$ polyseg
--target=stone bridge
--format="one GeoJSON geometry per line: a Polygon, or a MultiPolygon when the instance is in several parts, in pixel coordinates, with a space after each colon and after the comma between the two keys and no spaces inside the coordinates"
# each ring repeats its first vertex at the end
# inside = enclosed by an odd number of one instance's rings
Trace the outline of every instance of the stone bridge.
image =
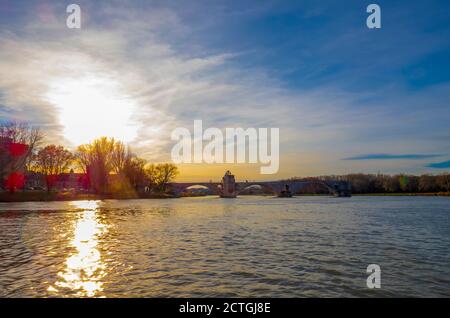
{"type": "MultiPolygon", "coordinates": [[[[303,188],[310,185],[321,185],[328,189],[329,194],[342,197],[351,195],[351,188],[349,182],[338,180],[328,180],[326,181],[318,180],[296,181],[284,180],[279,181],[243,182],[236,182],[236,190],[238,194],[252,186],[259,186],[267,192],[271,192],[275,195],[279,195],[288,185],[290,191],[294,194],[296,194],[303,188]]],[[[219,195],[221,190],[222,184],[218,182],[192,182],[190,183],[171,183],[170,185],[175,193],[178,195],[188,190],[188,188],[195,186],[201,186],[209,189],[211,193],[219,195]]]]}

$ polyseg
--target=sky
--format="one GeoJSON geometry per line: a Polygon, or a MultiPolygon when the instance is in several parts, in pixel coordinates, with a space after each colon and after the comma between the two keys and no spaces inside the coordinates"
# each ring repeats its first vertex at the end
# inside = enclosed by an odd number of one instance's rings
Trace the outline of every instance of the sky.
{"type": "Polygon", "coordinates": [[[366,6],[373,2],[360,0],[350,1],[139,1],[36,1],[0,0],[0,119],[27,121],[42,128],[46,135],[46,142],[61,144],[71,149],[102,135],[118,138],[129,144],[136,153],[151,162],[170,162],[171,132],[177,127],[186,127],[192,131],[194,119],[202,119],[204,127],[280,128],[280,169],[276,175],[260,175],[260,164],[198,164],[182,165],[180,179],[205,181],[220,178],[226,169],[231,169],[238,179],[277,179],[285,177],[356,173],[442,173],[450,170],[450,3],[446,1],[376,1],[381,8],[382,29],[368,29],[366,6]],[[66,6],[72,3],[80,5],[82,12],[82,29],[69,29],[66,25],[66,6]]]}

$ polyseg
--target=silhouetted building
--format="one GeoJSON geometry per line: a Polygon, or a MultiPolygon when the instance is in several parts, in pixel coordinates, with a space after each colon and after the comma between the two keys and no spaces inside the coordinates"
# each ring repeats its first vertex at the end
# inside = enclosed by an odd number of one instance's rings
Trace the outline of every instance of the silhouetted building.
{"type": "Polygon", "coordinates": [[[237,195],[235,178],[234,175],[232,175],[230,171],[227,171],[222,179],[222,186],[221,195],[219,195],[223,198],[236,198],[237,195]]]}

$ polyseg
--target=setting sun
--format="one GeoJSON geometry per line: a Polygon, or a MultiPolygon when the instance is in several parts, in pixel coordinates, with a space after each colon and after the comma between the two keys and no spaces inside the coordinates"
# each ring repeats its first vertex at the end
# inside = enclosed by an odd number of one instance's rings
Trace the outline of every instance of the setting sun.
{"type": "Polygon", "coordinates": [[[106,77],[101,77],[90,74],[79,78],[59,78],[50,83],[47,98],[49,102],[55,105],[59,113],[59,121],[63,128],[65,138],[75,146],[89,142],[98,137],[105,135],[116,138],[125,142],[130,142],[136,137],[138,126],[132,123],[132,117],[136,107],[135,102],[128,96],[121,91],[120,84],[113,79],[106,77]]]}

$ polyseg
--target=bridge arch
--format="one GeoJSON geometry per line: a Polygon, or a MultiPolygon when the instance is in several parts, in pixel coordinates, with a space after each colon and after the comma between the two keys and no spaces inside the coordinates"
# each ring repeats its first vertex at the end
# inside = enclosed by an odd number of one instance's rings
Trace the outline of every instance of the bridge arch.
{"type": "Polygon", "coordinates": [[[327,182],[322,180],[298,180],[300,181],[282,180],[284,181],[266,182],[253,182],[237,183],[237,190],[238,194],[242,193],[242,192],[251,187],[256,186],[260,186],[264,192],[268,192],[274,194],[279,194],[288,187],[289,191],[294,195],[299,193],[301,189],[303,189],[306,187],[316,185],[321,187],[327,190],[329,194],[334,195],[338,194],[339,188],[338,183],[327,182]]]}
{"type": "Polygon", "coordinates": [[[219,194],[220,190],[220,185],[216,183],[172,183],[171,186],[173,190],[177,195],[182,195],[180,194],[185,193],[190,190],[197,189],[203,189],[208,190],[209,194],[219,194]]]}
{"type": "Polygon", "coordinates": [[[256,182],[255,183],[251,183],[237,184],[237,193],[240,194],[241,194],[250,189],[253,187],[259,187],[262,192],[264,193],[268,193],[277,194],[277,189],[275,189],[272,185],[264,183],[260,183],[256,182]]]}
{"type": "MultiPolygon", "coordinates": [[[[302,191],[301,190],[305,189],[309,187],[313,187],[314,186],[319,187],[325,190],[330,194],[335,195],[336,191],[334,188],[325,182],[320,180],[311,180],[309,181],[302,181],[292,182],[290,185],[291,192],[294,194],[298,194],[302,191]]],[[[289,186],[289,183],[285,183],[288,184],[289,186]]]]}

